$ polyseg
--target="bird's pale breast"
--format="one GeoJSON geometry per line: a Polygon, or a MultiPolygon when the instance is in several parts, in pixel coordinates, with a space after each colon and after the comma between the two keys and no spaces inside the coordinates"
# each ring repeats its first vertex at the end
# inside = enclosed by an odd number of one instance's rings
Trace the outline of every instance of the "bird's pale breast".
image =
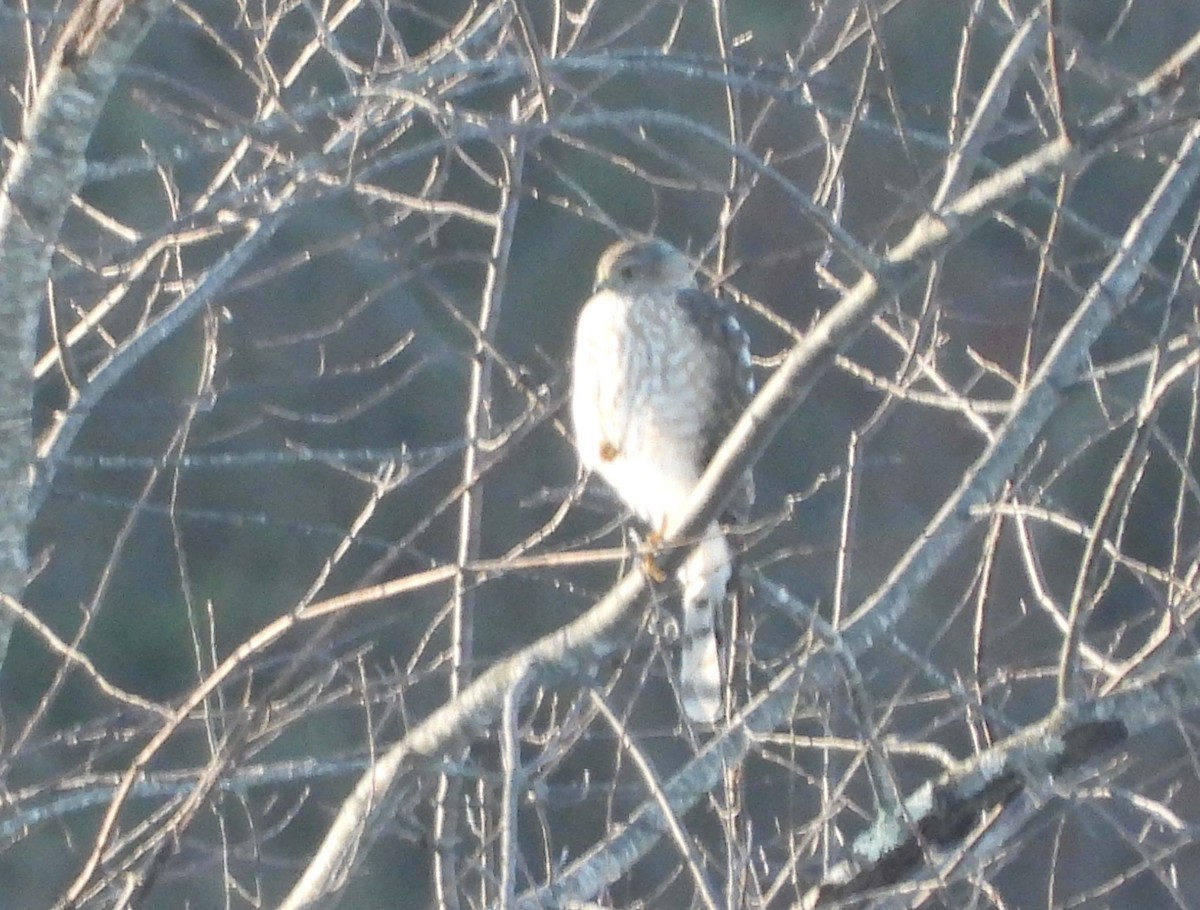
{"type": "Polygon", "coordinates": [[[630,298],[608,291],[596,294],[583,308],[578,322],[572,417],[584,465],[600,473],[632,510],[654,527],[662,528],[670,517],[681,510],[700,476],[705,429],[714,397],[711,353],[674,299],[630,298]]]}

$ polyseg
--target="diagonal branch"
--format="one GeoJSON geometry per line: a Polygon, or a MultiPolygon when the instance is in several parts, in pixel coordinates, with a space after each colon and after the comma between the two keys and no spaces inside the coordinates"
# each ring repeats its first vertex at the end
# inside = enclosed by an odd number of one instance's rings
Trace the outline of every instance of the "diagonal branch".
{"type": "MultiPolygon", "coordinates": [[[[749,469],[837,356],[853,342],[894,293],[919,276],[921,263],[949,247],[987,214],[1018,199],[1033,180],[1062,172],[1115,134],[1099,128],[1088,135],[1095,144],[1076,148],[1065,137],[1051,142],[971,188],[943,210],[923,216],[874,273],[865,275],[792,351],[741,418],[710,464],[683,521],[674,529],[658,562],[663,572],[674,570],[686,555],[685,541],[694,540],[724,506],[734,487],[733,479],[749,469]]],[[[1062,383],[1077,374],[1095,337],[1121,309],[1200,169],[1195,135],[1190,133],[1177,157],[1057,345],[1039,377],[965,481],[877,593],[852,616],[846,639],[853,652],[864,651],[902,616],[918,590],[953,551],[974,520],[970,508],[989,499],[1021,457],[1058,402],[1062,383]]],[[[646,583],[642,571],[636,568],[587,613],[482,673],[457,699],[440,707],[380,756],[343,803],[322,844],[280,909],[291,910],[313,906],[337,887],[389,812],[400,775],[424,758],[498,720],[511,686],[547,684],[587,672],[622,645],[621,631],[646,583]]],[[[800,685],[836,670],[831,662],[815,659],[782,672],[725,730],[663,787],[672,810],[683,813],[718,781],[723,768],[746,754],[753,731],[770,729],[784,718],[800,685]]],[[[573,898],[586,898],[624,874],[666,831],[661,806],[651,801],[637,810],[624,828],[568,868],[556,882],[525,895],[516,906],[532,908],[573,898]]],[[[1122,120],[1112,130],[1129,126],[1122,120]]]]}
{"type": "MultiPolygon", "coordinates": [[[[926,583],[951,554],[976,520],[974,509],[994,497],[1053,412],[1067,386],[1083,371],[1092,343],[1120,311],[1200,173],[1200,125],[1187,134],[1176,157],[1125,234],[1120,247],[1057,340],[1024,396],[1015,404],[1011,416],[950,498],[880,587],[848,620],[843,641],[851,654],[861,654],[897,622],[926,583]]],[[[674,812],[684,812],[719,781],[722,768],[746,755],[755,733],[769,730],[785,719],[799,691],[829,686],[837,679],[838,663],[828,651],[819,650],[778,675],[731,723],[662,787],[674,812]]],[[[648,801],[633,812],[622,829],[567,868],[556,881],[530,892],[516,905],[527,910],[573,898],[586,898],[624,875],[661,837],[665,823],[658,805],[648,801]]],[[[805,342],[800,343],[753,403],[719,451],[702,484],[705,505],[721,496],[718,478],[735,477],[750,463],[751,446],[766,444],[761,438],[788,400],[769,397],[794,382],[805,391],[814,380],[800,364],[793,367],[794,380],[780,378],[805,342]]],[[[849,302],[858,310],[865,304],[854,289],[816,328],[817,332],[849,302]]],[[[917,237],[919,225],[900,247],[924,249],[917,237]]],[[[982,185],[967,193],[966,197],[983,198],[982,185]]],[[[1045,150],[1035,156],[1043,160],[1053,157],[1045,150]]],[[[697,522],[687,521],[681,533],[689,531],[697,522]]],[[[818,348],[828,362],[832,352],[818,348]]],[[[709,513],[701,508],[694,513],[702,518],[709,513]]]]}
{"type": "Polygon", "coordinates": [[[983,815],[992,810],[1009,808],[1026,794],[1091,765],[1124,742],[1200,706],[1200,658],[1192,657],[1148,680],[1141,680],[1116,693],[1063,704],[1040,723],[1031,725],[964,761],[910,795],[898,810],[881,815],[850,847],[850,858],[830,870],[823,882],[804,896],[803,907],[810,908],[855,898],[870,889],[894,885],[929,868],[923,857],[928,847],[947,853],[960,848],[983,815]]]}

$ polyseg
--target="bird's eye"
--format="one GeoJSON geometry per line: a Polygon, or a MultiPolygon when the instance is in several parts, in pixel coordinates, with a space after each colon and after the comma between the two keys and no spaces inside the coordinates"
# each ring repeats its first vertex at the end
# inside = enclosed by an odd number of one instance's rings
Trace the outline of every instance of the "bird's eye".
{"type": "Polygon", "coordinates": [[[634,269],[630,266],[624,266],[619,271],[620,276],[623,281],[631,281],[634,275],[634,269]]]}

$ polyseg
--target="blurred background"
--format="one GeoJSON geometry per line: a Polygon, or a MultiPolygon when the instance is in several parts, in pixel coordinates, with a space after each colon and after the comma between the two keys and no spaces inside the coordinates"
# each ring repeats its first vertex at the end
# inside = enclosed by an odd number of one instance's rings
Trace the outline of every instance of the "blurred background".
{"type": "MultiPolygon", "coordinates": [[[[1200,27],[1195,0],[811,2],[650,0],[262,3],[207,0],[170,5],[123,71],[87,150],[87,178],[56,244],[36,366],[35,429],[52,437],[57,415],[86,406],[83,428],[57,459],[29,544],[37,570],[24,601],[44,625],[88,656],[96,673],[69,666],[38,631],[19,623],[0,682],[3,729],[0,880],[3,907],[49,907],[81,868],[118,778],[163,718],[100,684],[170,707],[257,631],[302,605],[461,560],[464,489],[479,498],[470,558],[497,561],[467,576],[466,594],[436,584],[300,626],[247,657],[151,760],[88,906],[115,906],[121,874],[148,857],[202,769],[221,756],[221,781],[161,857],[137,907],[272,907],[288,889],[374,750],[391,743],[485,667],[580,615],[619,578],[630,557],[563,560],[594,548],[632,552],[626,515],[600,482],[580,479],[564,402],[573,329],[600,251],[622,235],[655,234],[686,250],[750,332],[760,382],[861,271],[825,225],[836,221],[861,247],[882,255],[928,210],[950,155],[1016,27],[1038,8],[1055,20],[1056,65],[1042,40],[1026,59],[973,177],[980,180],[1118,101],[1200,27]],[[476,477],[464,480],[474,363],[487,362],[476,477]]],[[[1043,606],[1084,603],[1086,643],[1109,661],[1084,665],[1090,690],[1115,680],[1112,664],[1191,650],[1189,599],[1196,567],[1194,199],[1126,310],[1012,480],[1005,514],[988,512],[888,640],[860,659],[869,716],[840,690],[802,695],[790,726],[756,744],[742,769],[736,818],[720,793],[685,819],[715,879],[744,906],[791,906],[874,816],[873,786],[852,743],[882,743],[902,794],[1051,709],[1063,635],[1043,606]],[[1146,651],[1170,615],[1167,650],[1146,651]]],[[[927,264],[808,396],[757,464],[755,520],[734,532],[749,566],[837,625],[874,592],[985,447],[1163,171],[1196,107],[1195,86],[1182,84],[1162,117],[1063,176],[1037,181],[927,264]]],[[[1170,805],[1179,827],[1134,801],[1070,794],[979,873],[923,895],[938,906],[1194,906],[1197,778],[1184,720],[1124,753],[1103,784],[1170,805]]],[[[343,907],[488,905],[494,901],[501,773],[494,731],[415,774],[392,827],[346,883],[343,907]]],[[[533,694],[522,716],[519,891],[551,879],[648,798],[646,784],[577,681],[533,694]]],[[[623,654],[592,677],[663,779],[695,753],[675,697],[674,592],[662,585],[623,654]]],[[[7,161],[22,130],[30,85],[69,6],[9,4],[0,18],[0,118],[7,161]]],[[[750,589],[736,622],[738,704],[812,644],[809,628],[750,589]]],[[[603,906],[690,907],[697,892],[667,840],[603,895],[603,906]]]]}

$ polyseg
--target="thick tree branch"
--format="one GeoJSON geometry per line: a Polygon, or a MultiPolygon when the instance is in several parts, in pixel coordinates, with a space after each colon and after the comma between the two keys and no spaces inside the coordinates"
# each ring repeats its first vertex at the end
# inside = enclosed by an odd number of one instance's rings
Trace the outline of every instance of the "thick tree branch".
{"type": "MultiPolygon", "coordinates": [[[[1200,127],[1193,128],[1142,210],[1132,222],[1119,249],[1061,334],[1043,365],[991,445],[966,474],[963,481],[878,590],[848,620],[842,640],[852,655],[862,654],[898,621],[930,578],[942,566],[977,519],[974,508],[985,505],[998,492],[1053,412],[1065,389],[1082,374],[1091,345],[1124,305],[1200,173],[1200,127]]],[[[833,340],[846,337],[871,312],[866,308],[877,285],[865,277],[796,348],[752,403],[714,459],[693,501],[695,518],[686,522],[681,533],[686,533],[711,514],[705,507],[722,498],[722,479],[736,477],[748,466],[791,411],[790,404],[816,381],[815,364],[828,364],[836,352],[833,340]]],[[[800,690],[823,690],[837,681],[838,662],[819,649],[779,675],[725,729],[663,787],[675,812],[684,812],[719,781],[722,768],[743,758],[755,733],[769,731],[785,718],[800,690]]],[[[656,803],[645,803],[631,814],[623,829],[567,868],[555,881],[527,894],[517,906],[531,910],[548,902],[588,897],[626,873],[662,836],[665,822],[656,803]]],[[[1057,141],[1015,166],[1012,174],[1001,173],[970,190],[952,208],[963,218],[985,199],[998,203],[997,188],[1024,185],[1035,165],[1064,160],[1066,143],[1057,141]]],[[[902,249],[909,258],[949,241],[948,220],[925,218],[888,258],[894,261],[902,249]]]]}
{"type": "Polygon", "coordinates": [[[849,858],[829,871],[824,881],[805,896],[803,907],[811,908],[855,898],[870,890],[896,885],[922,874],[938,874],[930,862],[933,855],[947,856],[959,850],[986,813],[1007,809],[1032,789],[1043,798],[1055,782],[1098,762],[1115,748],[1165,722],[1200,707],[1200,658],[1193,657],[1148,679],[1140,680],[1113,694],[1065,703],[1041,722],[1028,727],[963,762],[910,795],[896,812],[883,815],[851,845],[849,858]]]}
{"type": "MultiPolygon", "coordinates": [[[[25,117],[25,134],[17,144],[0,187],[0,396],[5,444],[0,447],[0,592],[19,600],[27,579],[26,534],[32,514],[29,497],[33,471],[32,406],[32,375],[39,313],[59,232],[73,198],[83,183],[86,147],[120,70],[157,16],[168,6],[167,0],[146,0],[129,4],[83,4],[70,18],[39,78],[34,104],[25,117]]],[[[4,657],[12,627],[11,617],[0,617],[0,662],[4,657]]]]}

